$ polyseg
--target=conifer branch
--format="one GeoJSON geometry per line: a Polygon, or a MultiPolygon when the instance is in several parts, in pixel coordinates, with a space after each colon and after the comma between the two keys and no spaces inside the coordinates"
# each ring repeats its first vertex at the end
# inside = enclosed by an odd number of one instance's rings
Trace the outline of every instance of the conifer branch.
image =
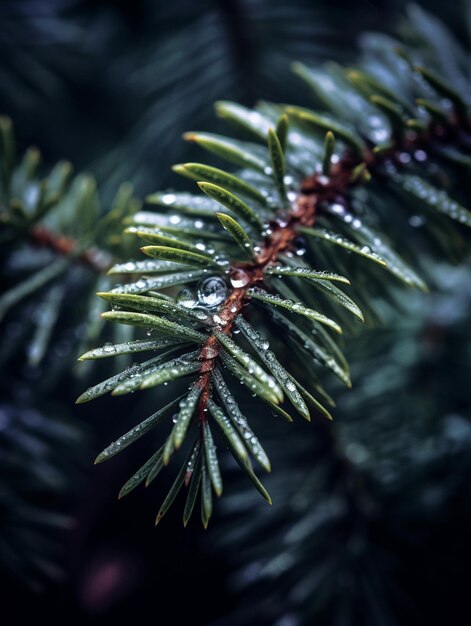
{"type": "MultiPolygon", "coordinates": [[[[403,135],[400,131],[386,150],[378,150],[374,147],[365,147],[360,158],[348,149],[335,164],[330,163],[336,136],[330,131],[326,132],[325,155],[322,171],[311,175],[304,179],[291,209],[285,212],[276,220],[270,221],[264,238],[253,261],[233,264],[229,276],[232,284],[243,283],[241,287],[233,288],[217,314],[217,322],[221,332],[228,336],[232,334],[235,320],[250,300],[250,289],[258,285],[268,288],[264,283],[264,270],[278,263],[282,254],[295,251],[294,241],[300,236],[299,226],[313,227],[317,213],[322,213],[322,207],[335,202],[348,206],[348,193],[352,186],[364,184],[369,181],[372,175],[381,176],[381,169],[388,160],[399,166],[405,155],[411,157],[417,150],[428,151],[433,150],[433,141],[439,141],[441,145],[454,144],[461,133],[471,130],[471,119],[465,115],[460,102],[449,114],[444,114],[439,122],[433,119],[419,132],[412,130],[403,135]]],[[[198,416],[202,429],[207,417],[207,404],[211,397],[212,374],[221,347],[213,333],[203,345],[199,357],[202,362],[201,373],[196,386],[202,389],[198,405],[198,416]]],[[[292,108],[294,115],[299,111],[292,108]]]]}
{"type": "MultiPolygon", "coordinates": [[[[309,421],[316,413],[330,419],[332,400],[322,384],[327,371],[350,387],[350,372],[337,335],[357,331],[359,321],[369,324],[380,320],[384,307],[393,305],[399,284],[426,290],[426,282],[419,273],[415,243],[419,230],[408,238],[403,234],[423,225],[421,245],[437,257],[462,258],[467,248],[462,226],[471,226],[471,213],[460,201],[457,177],[471,166],[469,103],[448,78],[424,69],[425,64],[417,50],[390,48],[388,62],[379,68],[374,52],[354,70],[332,64],[314,70],[296,63],[293,70],[311,87],[324,110],[262,103],[252,110],[231,102],[218,102],[217,115],[236,125],[252,141],[204,132],[188,132],[184,138],[239,168],[234,172],[197,162],[175,165],[175,172],[196,182],[202,194],[173,191],[152,193],[147,199],[158,211],[136,211],[129,191],[112,212],[101,218],[92,180],[84,178],[68,188],[67,173],[59,167],[41,187],[35,173],[37,156],[31,153],[16,167],[8,128],[1,126],[3,155],[1,176],[7,236],[22,229],[60,257],[69,254],[94,270],[99,269],[90,243],[117,260],[107,273],[122,276],[122,283],[111,288],[110,279],[96,275],[94,286],[100,298],[113,308],[100,314],[115,325],[115,339],[82,355],[83,362],[150,351],[152,356],[87,389],[76,402],[86,402],[106,394],[121,395],[189,378],[188,390],[113,442],[96,460],[102,463],[168,417],[174,419],[164,443],[124,486],[120,495],[126,495],[141,483],[150,484],[184,447],[184,462],[156,518],[160,521],[182,488],[188,487],[183,520],[186,525],[200,494],[202,525],[207,526],[212,510],[212,492],[220,497],[223,487],[213,426],[263,498],[272,500],[253,469],[251,458],[269,472],[271,463],[225,379],[230,374],[276,416],[292,422],[292,412],[309,421]],[[63,206],[68,228],[50,231],[42,219],[71,194],[75,210],[63,206]],[[130,259],[119,229],[124,219],[127,231],[145,242],[141,250],[148,258],[130,259]],[[16,183],[33,179],[37,189],[34,203],[20,184],[21,202],[15,202],[16,183]],[[81,229],[76,244],[72,238],[72,227],[81,229]],[[289,352],[277,350],[290,341],[289,352]],[[129,327],[135,335],[122,334],[129,327]],[[269,349],[271,343],[281,358],[269,349]]],[[[33,294],[47,293],[51,281],[65,280],[68,256],[50,268],[32,275],[0,298],[0,312],[8,313],[33,294]]],[[[86,343],[99,334],[94,318],[86,343]]]]}
{"type": "MultiPolygon", "coordinates": [[[[130,216],[138,207],[131,185],[122,185],[113,201],[111,209],[104,214],[93,177],[85,175],[72,176],[72,166],[66,162],[60,162],[45,176],[42,171],[39,151],[34,148],[28,149],[21,159],[17,159],[12,122],[3,116],[0,120],[0,240],[2,244],[2,265],[4,290],[0,296],[0,321],[5,339],[4,348],[0,353],[0,362],[4,366],[11,356],[23,354],[28,365],[33,368],[41,367],[53,351],[56,330],[71,312],[67,307],[69,285],[73,284],[76,290],[74,296],[78,301],[74,311],[77,316],[75,323],[81,330],[75,333],[70,352],[64,355],[63,367],[47,367],[46,379],[51,371],[50,385],[55,377],[70,371],[77,351],[89,346],[103,330],[95,318],[95,306],[87,311],[87,306],[97,290],[103,291],[111,287],[111,278],[106,275],[112,265],[125,259],[128,254],[128,243],[122,233],[123,219],[130,216]],[[8,328],[13,319],[19,320],[24,330],[20,335],[10,335],[8,328]]],[[[116,343],[123,334],[119,331],[112,338],[116,343]]],[[[14,358],[21,366],[24,359],[14,358]]]]}

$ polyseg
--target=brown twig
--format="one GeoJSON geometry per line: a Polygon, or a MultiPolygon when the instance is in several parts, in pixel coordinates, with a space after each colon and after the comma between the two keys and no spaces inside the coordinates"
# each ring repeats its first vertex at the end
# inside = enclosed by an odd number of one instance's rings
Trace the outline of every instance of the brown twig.
{"type": "MultiPolygon", "coordinates": [[[[74,238],[59,233],[55,233],[42,226],[35,226],[30,232],[30,238],[34,245],[50,249],[60,255],[72,255],[78,251],[78,244],[74,238]]],[[[96,248],[90,248],[76,255],[78,260],[99,274],[105,273],[110,269],[112,262],[110,255],[96,248]]]]}
{"type": "MultiPolygon", "coordinates": [[[[243,285],[234,287],[217,314],[219,328],[224,334],[228,335],[232,332],[234,321],[249,299],[248,290],[255,285],[263,282],[264,269],[276,263],[280,255],[294,247],[294,243],[298,235],[297,227],[301,225],[310,226],[315,222],[316,211],[319,201],[326,199],[322,190],[305,190],[301,186],[301,191],[294,203],[291,211],[281,220],[274,220],[269,223],[267,234],[254,261],[249,263],[238,263],[233,266],[230,275],[231,283],[243,285]]],[[[211,377],[220,348],[219,343],[215,335],[211,335],[204,344],[199,357],[202,362],[199,379],[196,384],[202,388],[198,406],[198,417],[201,424],[205,422],[207,405],[211,392],[211,377]]]]}

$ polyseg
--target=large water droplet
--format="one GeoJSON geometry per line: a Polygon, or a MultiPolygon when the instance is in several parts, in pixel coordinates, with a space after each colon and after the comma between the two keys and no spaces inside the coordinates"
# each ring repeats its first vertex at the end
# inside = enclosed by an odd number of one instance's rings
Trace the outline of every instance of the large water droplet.
{"type": "Polygon", "coordinates": [[[221,277],[215,276],[217,277],[210,277],[203,280],[198,287],[198,293],[199,303],[204,306],[210,308],[218,306],[226,299],[228,291],[225,281],[221,277]]]}

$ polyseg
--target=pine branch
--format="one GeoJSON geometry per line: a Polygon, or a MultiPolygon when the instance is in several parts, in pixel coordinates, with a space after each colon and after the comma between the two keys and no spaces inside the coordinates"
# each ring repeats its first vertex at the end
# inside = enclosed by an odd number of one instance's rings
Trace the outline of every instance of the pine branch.
{"type": "MultiPolygon", "coordinates": [[[[178,192],[154,193],[147,201],[162,208],[159,212],[140,211],[131,216],[136,206],[127,187],[118,198],[116,208],[101,218],[93,180],[81,176],[68,186],[69,166],[59,165],[43,183],[37,178],[38,154],[33,150],[16,166],[9,122],[2,122],[2,237],[13,260],[17,236],[29,245],[34,240],[53,254],[53,265],[29,268],[29,276],[1,295],[0,310],[29,317],[28,299],[42,296],[49,323],[37,326],[30,349],[33,364],[43,361],[66,292],[72,266],[93,271],[78,300],[94,289],[113,309],[100,316],[115,323],[115,340],[82,355],[83,361],[165,350],[84,391],[77,402],[85,402],[109,392],[120,395],[191,377],[189,392],[123,435],[96,459],[105,460],[173,413],[174,424],[164,444],[122,489],[127,494],[141,482],[153,480],[183,446],[187,457],[158,515],[159,522],[183,486],[188,485],[185,525],[200,493],[202,522],[206,526],[212,511],[210,483],[217,496],[222,492],[222,480],[211,425],[216,424],[234,457],[266,500],[271,499],[254,472],[249,454],[267,470],[271,466],[222,375],[229,372],[277,416],[292,422],[291,410],[308,419],[318,413],[331,418],[327,405],[333,404],[319,377],[328,370],[349,387],[351,373],[333,332],[357,332],[359,319],[371,324],[396,297],[398,281],[425,290],[426,285],[417,266],[424,254],[461,258],[467,248],[460,225],[471,225],[471,212],[447,194],[469,167],[470,124],[467,95],[443,76],[424,69],[429,49],[422,56],[414,47],[390,46],[382,63],[370,39],[371,51],[355,70],[332,64],[313,70],[296,63],[293,70],[306,81],[326,111],[262,103],[254,111],[228,101],[216,104],[218,115],[234,124],[254,142],[191,131],[185,138],[241,169],[234,173],[196,162],[177,165],[176,172],[197,182],[204,196],[178,192]],[[143,251],[150,259],[130,260],[119,229],[124,217],[128,232],[146,241],[143,251]],[[269,349],[270,342],[280,349],[279,332],[289,333],[290,353],[279,358],[269,349]],[[122,274],[124,283],[111,289],[111,279],[101,274],[107,268],[110,275],[122,274]],[[414,230],[417,220],[426,222],[427,237],[419,238],[414,230]],[[135,339],[124,331],[137,327],[135,339]],[[139,328],[146,329],[147,339],[139,337],[139,328]],[[347,284],[348,294],[336,284],[347,284]],[[460,223],[455,229],[448,218],[460,223]]],[[[93,307],[84,337],[87,344],[102,333],[93,307]]]]}
{"type": "MultiPolygon", "coordinates": [[[[7,118],[0,118],[1,183],[0,188],[0,240],[2,244],[2,269],[5,289],[0,296],[0,319],[5,340],[0,351],[0,362],[6,364],[25,351],[27,367],[38,369],[47,361],[43,386],[48,376],[51,380],[69,371],[77,350],[82,350],[103,331],[93,314],[84,326],[83,321],[91,313],[87,309],[90,299],[98,289],[104,290],[111,287],[111,279],[107,275],[109,267],[129,255],[129,245],[122,233],[122,221],[138,208],[130,185],[122,185],[109,211],[104,215],[97,193],[95,180],[83,174],[72,179],[72,166],[66,162],[58,163],[46,177],[42,178],[39,151],[33,147],[28,150],[19,162],[16,157],[15,142],[11,121],[7,118]],[[71,349],[64,357],[69,362],[58,367],[49,358],[58,342],[57,333],[61,325],[76,327],[71,349]],[[15,319],[21,321],[22,333],[16,334],[9,331],[15,319]],[[72,311],[68,306],[69,298],[77,298],[78,304],[72,311]]],[[[111,339],[118,341],[120,332],[111,339]]]]}
{"type": "MultiPolygon", "coordinates": [[[[466,164],[471,127],[467,104],[446,80],[426,71],[403,51],[389,53],[404,60],[380,81],[368,72],[331,66],[314,71],[297,64],[295,69],[334,115],[298,107],[263,104],[254,112],[231,102],[218,102],[217,111],[263,145],[208,133],[187,132],[186,139],[244,169],[234,174],[198,163],[179,164],[174,170],[197,183],[204,196],[173,192],[151,194],[147,201],[162,207],[162,213],[137,212],[131,231],[151,244],[141,248],[151,261],[130,261],[127,272],[145,276],[100,296],[122,310],[103,315],[113,321],[152,328],[192,347],[176,345],[170,350],[87,390],[77,401],[84,402],[110,391],[116,395],[152,387],[185,377],[193,377],[187,394],[169,409],[175,423],[161,450],[128,481],[125,494],[168,464],[185,441],[188,451],[183,466],[158,515],[158,523],[183,486],[189,485],[183,523],[187,524],[200,486],[211,482],[216,496],[222,493],[222,482],[211,427],[215,422],[233,456],[266,500],[272,501],[252,469],[249,453],[269,469],[260,447],[222,374],[226,369],[276,415],[292,421],[285,397],[300,416],[311,420],[311,414],[331,415],[322,402],[330,400],[317,378],[316,368],[330,370],[349,386],[348,365],[330,332],[356,328],[351,315],[362,320],[374,317],[376,304],[395,293],[395,283],[384,282],[385,271],[410,286],[426,290],[425,282],[398,252],[401,248],[412,258],[406,237],[399,237],[402,209],[395,197],[403,197],[413,210],[428,210],[430,248],[440,256],[440,246],[462,248],[461,232],[443,221],[444,215],[470,227],[471,213],[432,182],[434,168],[441,168],[450,177],[466,164]],[[290,332],[296,353],[280,361],[269,349],[267,335],[275,337],[280,327],[290,332]],[[408,82],[419,75],[426,98],[417,98],[416,87],[405,94],[390,88],[387,81],[402,80],[404,72],[408,82]],[[155,290],[186,283],[176,299],[155,290]],[[262,335],[248,319],[255,315],[257,323],[265,311],[273,315],[270,321],[263,317],[262,335]],[[336,281],[352,286],[353,299],[335,285],[336,281]],[[396,233],[394,248],[387,240],[387,232],[396,233]],[[451,104],[444,109],[440,99],[445,93],[451,104]],[[199,281],[197,295],[187,286],[199,281]],[[353,256],[342,256],[342,248],[353,256]],[[458,156],[450,160],[450,150],[458,156]]],[[[148,430],[138,425],[97,457],[99,462],[148,430]]],[[[212,508],[208,487],[201,489],[202,522],[206,527],[212,508]]],[[[153,349],[149,342],[129,343],[128,351],[153,349]]],[[[104,347],[83,358],[103,357],[104,347]]],[[[142,424],[154,423],[154,415],[142,424]]]]}

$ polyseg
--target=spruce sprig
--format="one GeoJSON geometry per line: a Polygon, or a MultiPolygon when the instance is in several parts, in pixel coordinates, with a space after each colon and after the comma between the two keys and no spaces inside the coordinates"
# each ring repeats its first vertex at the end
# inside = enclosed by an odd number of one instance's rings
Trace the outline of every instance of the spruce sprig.
{"type": "MultiPolygon", "coordinates": [[[[105,211],[94,178],[86,174],[74,176],[71,164],[63,160],[45,174],[41,163],[41,156],[37,148],[30,148],[18,159],[12,123],[9,118],[1,117],[0,122],[0,233],[3,291],[0,295],[0,320],[3,340],[0,352],[0,361],[3,365],[23,354],[30,369],[44,366],[44,385],[69,370],[77,353],[108,334],[97,314],[95,292],[109,290],[113,283],[107,272],[110,266],[127,258],[130,252],[129,243],[123,235],[123,220],[140,208],[130,184],[123,184],[105,211]],[[74,328],[65,341],[71,350],[54,350],[61,341],[59,337],[61,326],[70,327],[74,328]],[[10,325],[20,321],[21,334],[10,332],[10,325]]],[[[130,337],[119,329],[108,338],[114,343],[130,337]]]]}
{"type": "MultiPolygon", "coordinates": [[[[212,510],[210,486],[218,497],[222,492],[222,478],[213,435],[218,429],[226,446],[266,501],[271,499],[255,474],[250,456],[267,471],[271,464],[231,388],[231,375],[275,414],[291,421],[295,412],[309,421],[316,413],[330,418],[329,399],[317,376],[327,369],[349,386],[349,369],[335,336],[356,329],[360,321],[372,322],[379,312],[378,302],[393,298],[399,281],[407,286],[427,290],[404,229],[413,233],[418,211],[425,224],[423,241],[437,254],[465,249],[461,225],[471,226],[471,213],[448,193],[442,180],[451,180],[467,167],[471,128],[468,105],[457,89],[444,77],[423,68],[415,50],[399,52],[391,49],[383,67],[370,69],[368,60],[354,69],[332,65],[313,70],[296,63],[293,69],[308,83],[325,110],[261,103],[254,111],[226,101],[215,105],[220,116],[242,129],[250,140],[198,132],[187,133],[184,138],[242,169],[234,173],[200,163],[179,164],[174,171],[196,182],[203,195],[173,191],[152,193],[146,200],[159,210],[137,212],[130,230],[153,244],[141,248],[151,261],[130,261],[126,272],[139,278],[100,296],[123,309],[104,315],[110,320],[157,330],[159,337],[152,341],[138,340],[128,344],[129,352],[168,348],[167,341],[179,342],[170,350],[87,390],[78,400],[85,401],[109,391],[117,393],[146,389],[184,377],[189,379],[188,390],[164,413],[174,422],[162,448],[124,485],[125,493],[163,469],[183,447],[187,457],[157,517],[158,523],[182,488],[188,486],[183,518],[186,525],[200,493],[202,522],[206,527],[212,510]],[[185,284],[179,294],[159,290],[185,284]],[[288,330],[287,340],[281,341],[275,335],[288,330]],[[272,352],[270,344],[290,351],[272,352]],[[459,222],[453,229],[444,217],[459,222]]],[[[109,446],[115,455],[119,441],[129,443],[160,421],[160,411],[109,446]]],[[[103,358],[104,348],[89,353],[82,358],[103,358]]],[[[96,461],[100,462],[111,455],[105,450],[96,461]]],[[[120,354],[127,348],[122,345],[116,348],[120,354]]],[[[110,271],[123,271],[121,264],[110,271]]]]}

